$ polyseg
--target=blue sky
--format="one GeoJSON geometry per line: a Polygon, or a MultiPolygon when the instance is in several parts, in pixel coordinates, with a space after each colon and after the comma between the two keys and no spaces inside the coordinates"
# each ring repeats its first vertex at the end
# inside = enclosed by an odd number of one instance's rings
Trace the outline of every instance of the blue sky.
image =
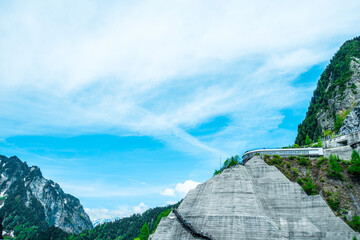
{"type": "Polygon", "coordinates": [[[39,166],[45,177],[58,182],[65,191],[78,197],[92,218],[123,216],[180,200],[188,190],[210,178],[222,159],[258,147],[273,147],[293,144],[298,124],[303,120],[317,80],[333,55],[344,41],[359,35],[360,1],[347,1],[347,5],[337,1],[255,1],[158,1],[56,1],[1,1],[0,6],[0,149],[0,154],[9,156],[16,155],[29,164],[39,166]]]}

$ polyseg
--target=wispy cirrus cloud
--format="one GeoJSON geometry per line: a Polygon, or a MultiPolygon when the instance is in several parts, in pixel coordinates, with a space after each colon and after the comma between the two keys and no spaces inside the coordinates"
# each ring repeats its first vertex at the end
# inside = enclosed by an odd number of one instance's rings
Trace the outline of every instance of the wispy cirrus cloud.
{"type": "Polygon", "coordinates": [[[5,5],[0,18],[0,52],[0,106],[3,112],[0,122],[0,131],[4,137],[27,134],[76,134],[104,132],[149,135],[165,141],[174,146],[190,152],[199,149],[213,155],[230,154],[254,138],[239,139],[235,136],[248,136],[261,126],[260,131],[267,132],[277,127],[282,120],[281,109],[298,104],[304,91],[309,95],[310,89],[295,88],[290,84],[300,74],[312,66],[328,60],[342,41],[359,32],[359,1],[353,1],[343,4],[336,1],[305,1],[294,3],[283,1],[250,3],[243,1],[196,1],[169,2],[165,1],[137,1],[130,3],[112,1],[105,3],[99,1],[74,3],[66,1],[54,5],[41,1],[22,2],[14,1],[5,5]],[[231,120],[227,128],[213,136],[225,136],[221,139],[195,137],[186,132],[217,116],[226,116],[231,120]]]}
{"type": "MultiPolygon", "coordinates": [[[[29,1],[15,1],[0,2],[0,150],[8,155],[19,154],[27,158],[37,158],[46,176],[58,181],[65,191],[75,195],[88,203],[100,198],[119,199],[136,202],[122,207],[101,206],[105,200],[98,200],[98,206],[86,209],[92,219],[96,218],[124,216],[143,211],[149,205],[167,201],[172,203],[196,185],[195,181],[183,181],[188,178],[200,181],[218,166],[219,158],[240,153],[248,148],[290,144],[294,138],[297,128],[279,128],[285,117],[283,110],[302,105],[301,112],[305,109],[314,87],[300,84],[294,86],[294,80],[315,65],[326,63],[343,42],[359,34],[360,30],[360,2],[355,0],[344,2],[332,0],[306,1],[203,1],[167,1],[163,0],[127,1],[66,1],[50,2],[37,0],[29,1]],[[196,171],[205,171],[201,174],[179,172],[177,179],[164,175],[170,185],[165,185],[152,176],[151,167],[134,165],[118,166],[119,171],[112,171],[97,164],[97,160],[90,159],[92,154],[79,156],[68,155],[54,156],[36,146],[19,147],[6,141],[9,137],[21,135],[70,136],[97,133],[124,136],[150,136],[173,149],[184,151],[191,160],[198,161],[196,171]],[[218,117],[228,119],[216,128],[203,134],[193,133],[204,124],[211,123],[218,117]],[[87,164],[75,165],[88,162],[97,166],[99,171],[82,171],[80,176],[72,170],[77,168],[91,169],[87,164]],[[147,175],[141,182],[152,179],[153,183],[145,184],[129,184],[129,179],[147,175]],[[144,205],[139,199],[146,196],[148,200],[144,205]],[[127,166],[138,171],[129,172],[127,166]]],[[[115,163],[130,158],[123,156],[111,156],[111,169],[115,163]]],[[[97,158],[106,163],[103,154],[97,158]]],[[[170,170],[165,167],[156,173],[170,170]]],[[[163,156],[163,163],[170,160],[163,156]]]]}

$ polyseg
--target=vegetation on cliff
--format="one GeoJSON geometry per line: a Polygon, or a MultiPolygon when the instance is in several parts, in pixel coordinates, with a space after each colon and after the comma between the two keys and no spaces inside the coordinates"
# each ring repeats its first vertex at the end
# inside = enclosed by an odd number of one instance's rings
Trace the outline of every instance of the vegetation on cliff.
{"type": "Polygon", "coordinates": [[[223,170],[232,166],[234,166],[240,163],[240,157],[238,155],[234,155],[236,156],[233,156],[229,158],[227,158],[223,164],[223,165],[219,170],[215,170],[214,175],[214,176],[221,173],[223,170]]]}
{"type": "Polygon", "coordinates": [[[349,81],[353,74],[353,73],[350,67],[351,60],[357,60],[353,57],[360,58],[360,37],[357,37],[344,43],[331,60],[330,63],[322,74],[318,82],[317,87],[313,94],[305,119],[298,127],[298,134],[295,143],[304,146],[307,134],[312,140],[315,140],[324,133],[328,134],[339,130],[347,114],[350,112],[349,109],[339,113],[332,111],[331,114],[334,121],[334,129],[322,129],[317,114],[324,109],[326,111],[330,110],[329,104],[329,100],[335,97],[343,99],[345,90],[349,88],[355,94],[358,88],[353,84],[348,84],[349,81]]]}
{"type": "Polygon", "coordinates": [[[354,151],[350,162],[341,160],[338,156],[332,155],[328,158],[324,157],[316,158],[312,158],[301,156],[292,156],[284,158],[277,155],[271,156],[267,155],[261,156],[267,164],[276,166],[288,179],[299,184],[308,195],[315,195],[320,194],[326,201],[335,214],[340,217],[345,221],[355,230],[360,232],[360,211],[359,207],[360,191],[360,155],[354,151]]]}

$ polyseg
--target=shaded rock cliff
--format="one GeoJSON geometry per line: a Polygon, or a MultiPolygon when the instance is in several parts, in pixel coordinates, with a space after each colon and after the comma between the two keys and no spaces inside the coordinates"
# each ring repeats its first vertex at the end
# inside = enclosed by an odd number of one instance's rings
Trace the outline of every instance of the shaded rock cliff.
{"type": "Polygon", "coordinates": [[[67,232],[72,233],[79,233],[84,230],[92,228],[92,224],[88,216],[85,212],[79,200],[71,195],[64,193],[58,184],[44,178],[39,168],[35,166],[30,167],[15,156],[8,158],[4,156],[0,155],[0,218],[3,219],[3,225],[5,229],[12,230],[17,226],[21,224],[27,224],[30,226],[37,226],[41,227],[54,226],[58,227],[67,232]]]}
{"type": "MultiPolygon", "coordinates": [[[[267,165],[260,157],[256,156],[247,162],[245,166],[239,165],[226,170],[190,191],[178,208],[179,213],[196,228],[218,240],[259,239],[302,239],[351,239],[355,236],[359,237],[359,233],[354,232],[348,225],[335,215],[320,195],[314,195],[308,196],[297,183],[290,182],[276,167],[267,165]]],[[[151,236],[151,240],[166,240],[173,239],[180,240],[201,239],[191,234],[172,212],[168,217],[162,219],[155,233],[151,236]]]]}

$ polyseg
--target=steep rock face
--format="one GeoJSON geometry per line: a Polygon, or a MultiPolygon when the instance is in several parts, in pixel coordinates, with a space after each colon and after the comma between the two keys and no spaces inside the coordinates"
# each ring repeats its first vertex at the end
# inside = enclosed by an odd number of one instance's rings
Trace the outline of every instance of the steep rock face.
{"type": "MultiPolygon", "coordinates": [[[[345,114],[345,111],[351,111],[355,105],[360,99],[360,59],[352,56],[350,63],[350,71],[352,72],[352,76],[346,84],[347,88],[342,92],[334,92],[333,96],[328,100],[328,109],[321,109],[317,114],[317,120],[322,130],[329,130],[333,131],[335,128],[335,118],[336,114],[343,115],[345,114]]],[[[333,81],[330,81],[329,89],[333,81]]]]}
{"type": "MultiPolygon", "coordinates": [[[[273,166],[269,166],[259,157],[255,156],[243,166],[238,166],[225,170],[220,174],[215,176],[195,189],[190,191],[178,208],[179,213],[196,228],[212,236],[215,240],[262,239],[337,239],[351,239],[359,234],[355,232],[344,222],[340,218],[336,217],[320,195],[308,196],[299,185],[290,181],[278,170],[273,166]]],[[[199,239],[186,230],[172,212],[167,218],[163,218],[156,231],[152,236],[151,240],[166,240],[173,239],[180,240],[199,239]]]]}
{"type": "Polygon", "coordinates": [[[319,80],[310,103],[305,119],[298,127],[298,134],[295,142],[298,144],[303,145],[307,135],[313,140],[316,141],[319,136],[338,132],[347,114],[349,114],[360,100],[360,37],[357,37],[344,43],[331,60],[330,63],[322,74],[319,80]]]}
{"type": "Polygon", "coordinates": [[[0,155],[0,217],[4,218],[3,224],[6,229],[11,230],[20,224],[29,223],[30,226],[55,226],[60,228],[69,233],[79,233],[83,230],[92,228],[92,224],[88,216],[85,212],[79,200],[71,195],[65,194],[58,184],[44,178],[43,177],[39,168],[35,166],[29,167],[16,157],[12,157],[8,158],[4,156],[0,155]]]}
{"type": "Polygon", "coordinates": [[[353,108],[353,110],[349,113],[344,121],[342,126],[339,131],[339,135],[340,133],[342,135],[351,133],[351,132],[360,130],[360,107],[358,104],[357,106],[353,108]]]}

